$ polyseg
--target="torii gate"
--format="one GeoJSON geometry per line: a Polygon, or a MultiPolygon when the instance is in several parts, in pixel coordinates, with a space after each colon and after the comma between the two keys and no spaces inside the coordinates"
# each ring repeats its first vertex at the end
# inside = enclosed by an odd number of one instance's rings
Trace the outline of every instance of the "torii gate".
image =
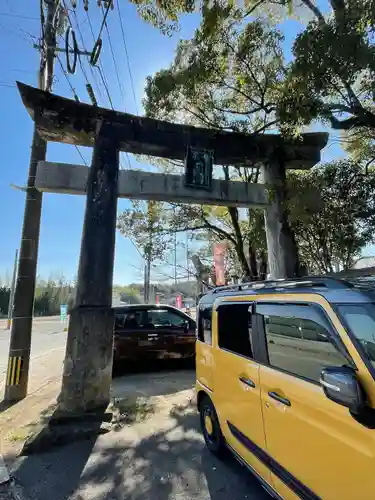
{"type": "Polygon", "coordinates": [[[111,306],[116,224],[117,197],[121,197],[233,206],[251,206],[264,208],[270,271],[274,277],[294,276],[297,272],[296,245],[288,226],[285,199],[285,168],[309,169],[320,160],[320,151],[327,144],[328,135],[324,133],[303,134],[299,140],[287,141],[278,135],[249,135],[181,125],[109,110],[73,101],[18,83],[23,102],[36,124],[38,132],[45,140],[77,145],[94,147],[91,168],[45,162],[39,164],[35,186],[40,190],[58,193],[87,194],[78,276],[76,303],[70,319],[62,388],[59,398],[58,414],[65,417],[77,413],[82,414],[107,407],[109,400],[112,371],[112,347],[114,312],[111,306]],[[183,184],[183,176],[148,173],[137,171],[119,171],[119,151],[183,160],[191,146],[214,152],[214,164],[251,166],[256,162],[264,162],[263,177],[265,185],[230,182],[212,179],[210,190],[192,189],[183,184]]]}

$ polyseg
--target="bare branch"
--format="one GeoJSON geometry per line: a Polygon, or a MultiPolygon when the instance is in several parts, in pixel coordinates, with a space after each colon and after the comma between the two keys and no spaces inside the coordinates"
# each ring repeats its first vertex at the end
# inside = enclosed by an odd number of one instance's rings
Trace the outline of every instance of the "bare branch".
{"type": "MultiPolygon", "coordinates": [[[[326,20],[325,20],[324,16],[318,7],[310,0],[302,0],[302,3],[307,6],[310,10],[316,17],[321,24],[326,24],[326,20]]],[[[333,1],[335,0],[331,0],[333,1]]]]}
{"type": "Polygon", "coordinates": [[[273,120],[273,121],[266,123],[261,127],[253,132],[255,134],[259,134],[263,132],[272,126],[277,124],[278,122],[278,120],[273,120]]]}

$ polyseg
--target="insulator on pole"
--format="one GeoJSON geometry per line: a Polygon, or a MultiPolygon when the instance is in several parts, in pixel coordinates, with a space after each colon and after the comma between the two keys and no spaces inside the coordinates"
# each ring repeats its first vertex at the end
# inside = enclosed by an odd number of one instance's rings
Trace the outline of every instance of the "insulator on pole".
{"type": "Polygon", "coordinates": [[[70,74],[74,74],[76,70],[77,63],[79,51],[75,33],[73,29],[69,27],[66,32],[65,41],[65,45],[66,59],[67,69],[70,74]],[[73,51],[73,61],[71,65],[70,56],[71,51],[73,51]],[[72,50],[70,47],[70,36],[72,43],[72,50]]]}
{"type": "Polygon", "coordinates": [[[87,91],[91,101],[94,106],[98,106],[98,102],[97,101],[92,87],[90,83],[87,83],[86,86],[87,91]]]}

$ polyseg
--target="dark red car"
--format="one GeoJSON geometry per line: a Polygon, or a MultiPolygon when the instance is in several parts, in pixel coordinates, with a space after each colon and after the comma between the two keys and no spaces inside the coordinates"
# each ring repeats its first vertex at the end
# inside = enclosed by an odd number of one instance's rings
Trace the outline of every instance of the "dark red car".
{"type": "Polygon", "coordinates": [[[128,305],[115,308],[116,314],[114,334],[114,364],[117,365],[123,360],[170,359],[182,358],[193,365],[195,360],[196,323],[192,318],[180,310],[171,306],[143,304],[145,305],[128,305]]]}

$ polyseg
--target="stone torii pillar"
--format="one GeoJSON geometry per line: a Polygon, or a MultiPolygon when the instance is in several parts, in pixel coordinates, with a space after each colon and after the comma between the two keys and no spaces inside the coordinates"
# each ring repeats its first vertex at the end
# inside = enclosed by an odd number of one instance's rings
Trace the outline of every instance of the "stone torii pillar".
{"type": "Polygon", "coordinates": [[[79,417],[90,412],[104,411],[108,405],[112,378],[114,311],[112,307],[112,286],[114,263],[119,163],[119,154],[113,129],[108,123],[100,123],[97,132],[87,186],[86,208],[85,212],[80,256],[75,306],[70,317],[61,392],[58,398],[58,407],[53,418],[79,417]]]}

